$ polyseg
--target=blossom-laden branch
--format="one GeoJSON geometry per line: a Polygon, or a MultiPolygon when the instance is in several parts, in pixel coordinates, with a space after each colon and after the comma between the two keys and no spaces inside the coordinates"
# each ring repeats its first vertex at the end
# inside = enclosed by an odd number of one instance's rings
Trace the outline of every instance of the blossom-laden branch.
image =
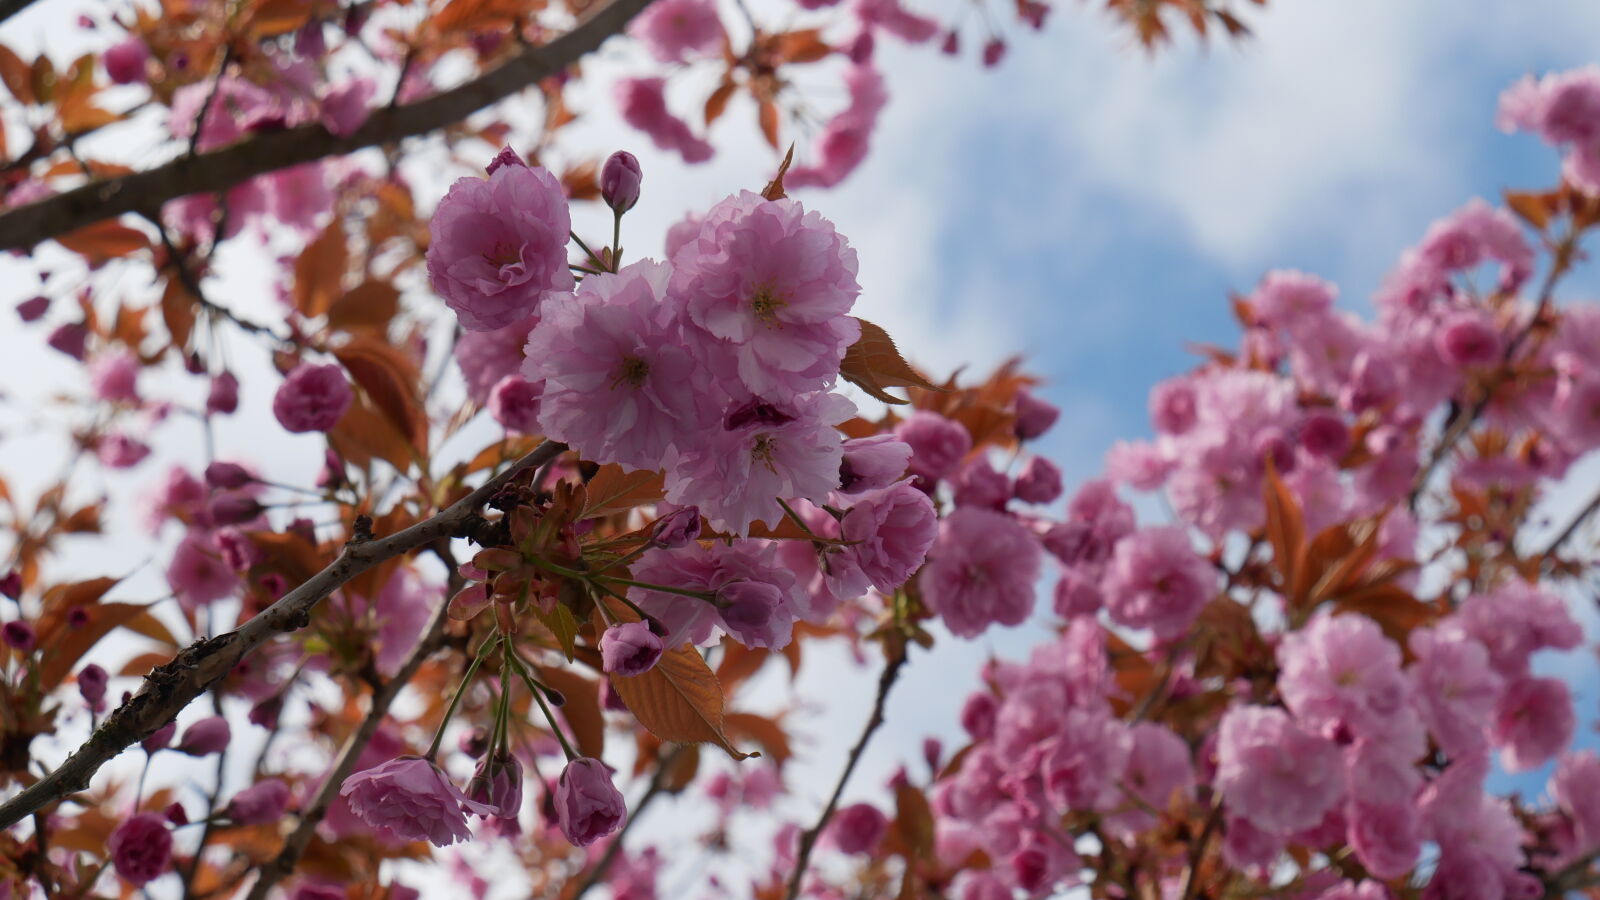
{"type": "Polygon", "coordinates": [[[386,538],[353,539],[332,563],[235,630],[216,637],[200,640],[148,674],[140,691],[121,705],[62,765],[0,806],[0,829],[6,828],[52,801],[86,789],[98,769],[128,747],[174,719],[177,713],[227,674],[254,649],[278,633],[293,632],[309,624],[311,611],[318,602],[372,566],[456,535],[490,498],[519,472],[539,465],[565,451],[564,444],[545,442],[465,497],[433,516],[386,538]]]}
{"type": "Polygon", "coordinates": [[[433,613],[423,635],[394,676],[373,694],[367,714],[354,733],[347,739],[318,790],[301,811],[299,822],[275,858],[261,866],[259,874],[248,895],[248,900],[263,900],[275,885],[293,872],[346,778],[352,773],[360,756],[377,732],[396,697],[415,676],[423,663],[441,644],[448,618],[449,600],[461,582],[447,549],[436,543],[435,548],[449,567],[452,586],[433,613]]]}
{"type": "Polygon", "coordinates": [[[612,0],[561,37],[541,46],[528,48],[487,73],[447,91],[410,104],[374,110],[362,127],[345,137],[336,136],[318,122],[264,134],[209,152],[180,158],[145,171],[97,181],[0,214],[0,249],[23,249],[95,222],[132,212],[155,216],[166,202],[188,195],[221,191],[259,175],[440,130],[551,75],[555,75],[618,33],[649,0],[612,0]]]}
{"type": "Polygon", "coordinates": [[[872,737],[883,723],[886,700],[907,660],[908,647],[886,645],[887,660],[879,681],[872,712],[849,756],[826,806],[814,826],[802,835],[786,894],[786,900],[795,900],[799,895],[810,857],[818,839],[836,810],[847,783],[872,737]]]}

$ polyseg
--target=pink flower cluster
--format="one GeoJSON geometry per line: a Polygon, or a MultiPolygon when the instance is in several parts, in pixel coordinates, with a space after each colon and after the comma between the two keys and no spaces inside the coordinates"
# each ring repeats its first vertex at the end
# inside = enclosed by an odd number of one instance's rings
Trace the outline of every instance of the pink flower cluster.
{"type": "Polygon", "coordinates": [[[1529,75],[1505,91],[1501,98],[1497,122],[1504,131],[1527,131],[1535,133],[1551,144],[1565,149],[1564,174],[1571,183],[1590,194],[1600,194],[1600,66],[1591,65],[1581,69],[1547,75],[1538,79],[1529,75]]]}

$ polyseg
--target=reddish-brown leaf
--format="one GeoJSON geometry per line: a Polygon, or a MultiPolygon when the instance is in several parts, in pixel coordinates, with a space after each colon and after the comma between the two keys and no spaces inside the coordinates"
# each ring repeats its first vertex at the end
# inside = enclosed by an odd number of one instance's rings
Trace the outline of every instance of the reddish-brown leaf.
{"type": "Polygon", "coordinates": [[[784,178],[793,161],[794,146],[791,144],[774,177],[761,192],[761,196],[769,201],[785,198],[784,178]]]}
{"type": "Polygon", "coordinates": [[[1504,191],[1504,199],[1508,207],[1531,226],[1542,231],[1548,226],[1550,219],[1549,197],[1545,195],[1510,191],[1504,191]]]}
{"type": "Polygon", "coordinates": [[[105,220],[83,227],[55,239],[70,251],[81,254],[91,268],[98,268],[113,259],[118,259],[149,248],[149,240],[144,232],[112,220],[105,220]]]}
{"type": "Polygon", "coordinates": [[[8,47],[0,43],[0,79],[19,102],[30,105],[37,102],[31,86],[31,67],[8,47]]]}
{"type": "Polygon", "coordinates": [[[739,86],[730,78],[725,76],[723,80],[707,99],[704,109],[704,120],[707,127],[711,125],[725,112],[727,104],[739,86]]]}
{"type": "Polygon", "coordinates": [[[336,219],[315,239],[304,248],[294,265],[294,306],[304,317],[313,318],[327,313],[339,297],[343,295],[343,278],[347,263],[348,249],[342,223],[336,219]]]}
{"type": "Polygon", "coordinates": [[[750,713],[728,713],[725,717],[726,730],[731,735],[745,738],[760,745],[767,756],[780,766],[792,756],[792,751],[787,734],[780,723],[774,719],[750,713]]]}
{"type": "Polygon", "coordinates": [[[1303,514],[1296,498],[1279,476],[1272,461],[1268,458],[1264,490],[1266,510],[1266,536],[1273,550],[1274,564],[1282,579],[1282,589],[1290,605],[1298,609],[1303,599],[1293,593],[1299,571],[1303,568],[1306,550],[1303,514]]]}
{"type": "Polygon", "coordinates": [[[370,334],[357,334],[350,342],[334,351],[335,355],[379,411],[383,413],[395,430],[407,440],[420,457],[426,457],[428,440],[428,419],[417,392],[420,376],[414,363],[401,351],[391,344],[370,334]]]}
{"type": "MultiPolygon", "coordinates": [[[[46,692],[60,685],[82,656],[110,631],[120,626],[129,625],[141,616],[148,617],[147,607],[140,604],[111,602],[86,607],[88,622],[80,627],[59,629],[48,642],[49,652],[43,655],[40,671],[40,685],[46,692]]],[[[150,626],[146,624],[134,630],[142,631],[150,626]]]]}
{"type": "Polygon", "coordinates": [[[859,317],[860,337],[846,352],[840,368],[840,376],[856,385],[878,400],[892,404],[905,404],[910,402],[887,393],[885,389],[889,387],[911,387],[935,391],[940,390],[905,361],[887,332],[879,326],[859,317]]]}
{"type": "Polygon", "coordinates": [[[625,472],[620,465],[608,464],[599,469],[587,486],[587,502],[578,518],[591,518],[615,512],[625,511],[641,504],[656,502],[664,496],[664,480],[661,473],[650,471],[625,472]]]}
{"type": "Polygon", "coordinates": [[[832,47],[820,39],[820,29],[805,29],[778,34],[773,38],[772,49],[774,54],[784,61],[791,63],[807,63],[819,61],[830,55],[833,51],[832,47]]]}
{"type": "Polygon", "coordinates": [[[313,3],[309,0],[260,0],[247,11],[248,33],[253,40],[263,40],[296,31],[306,24],[313,12],[313,3]]]}
{"type": "Polygon", "coordinates": [[[348,331],[362,329],[383,333],[399,309],[399,292],[391,283],[383,281],[367,281],[338,298],[327,312],[329,327],[348,331]]]}
{"type": "Polygon", "coordinates": [[[780,116],[777,104],[769,99],[760,102],[758,115],[760,128],[768,144],[775,150],[779,148],[779,122],[780,116]]]}

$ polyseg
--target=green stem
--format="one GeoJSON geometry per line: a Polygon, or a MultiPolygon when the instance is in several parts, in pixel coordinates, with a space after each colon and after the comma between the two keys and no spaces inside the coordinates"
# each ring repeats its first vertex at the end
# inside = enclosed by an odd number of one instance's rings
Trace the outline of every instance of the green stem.
{"type": "Polygon", "coordinates": [[[802,531],[813,539],[817,539],[818,537],[784,499],[778,498],[777,501],[785,513],[802,531]]]}
{"type": "Polygon", "coordinates": [[[599,270],[605,272],[611,270],[585,243],[575,232],[569,232],[572,239],[586,254],[599,270]]]}
{"type": "Polygon", "coordinates": [[[561,745],[569,762],[580,757],[572,747],[549,707],[531,675],[527,670],[524,663],[514,650],[509,658],[512,667],[527,684],[535,700],[561,745]]]}
{"type": "Polygon", "coordinates": [[[597,582],[603,580],[634,587],[691,597],[715,604],[714,596],[706,592],[677,588],[606,575],[593,579],[597,582]]]}
{"type": "Polygon", "coordinates": [[[428,750],[424,758],[430,761],[434,760],[440,748],[445,730],[478,668],[500,638],[496,635],[488,639],[475,656],[450,702],[438,727],[428,750]]]}
{"type": "Polygon", "coordinates": [[[616,267],[620,264],[621,253],[620,240],[620,224],[622,217],[622,213],[614,210],[614,220],[612,248],[613,271],[616,271],[616,267]]]}

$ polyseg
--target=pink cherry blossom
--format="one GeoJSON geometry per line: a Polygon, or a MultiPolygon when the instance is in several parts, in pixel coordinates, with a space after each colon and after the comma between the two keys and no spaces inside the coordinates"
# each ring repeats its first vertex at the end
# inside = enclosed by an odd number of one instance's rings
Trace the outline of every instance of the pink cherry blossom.
{"type": "Polygon", "coordinates": [[[606,630],[599,641],[604,670],[612,675],[637,676],[653,668],[663,651],[664,643],[644,622],[628,622],[614,625],[606,630]]]}
{"type": "Polygon", "coordinates": [[[912,448],[911,472],[930,482],[938,481],[955,471],[972,447],[972,438],[963,425],[930,411],[918,410],[913,412],[895,427],[895,435],[912,448]]]}
{"type": "Polygon", "coordinates": [[[1276,653],[1281,670],[1279,689],[1285,703],[1302,726],[1327,735],[1343,726],[1356,736],[1376,739],[1387,738],[1412,715],[1409,684],[1400,669],[1400,650],[1371,619],[1364,616],[1319,614],[1304,628],[1286,634],[1276,653]]]}
{"type": "Polygon", "coordinates": [[[613,273],[589,277],[576,294],[554,298],[545,306],[542,319],[529,335],[522,375],[530,381],[544,381],[538,421],[548,437],[565,442],[596,463],[616,462],[630,469],[660,469],[671,447],[693,439],[712,425],[716,413],[707,399],[704,378],[682,340],[674,312],[678,302],[669,291],[671,267],[654,261],[640,261],[613,273]]]}
{"type": "Polygon", "coordinates": [[[905,474],[912,455],[912,448],[892,434],[880,434],[862,438],[846,440],[842,446],[839,492],[847,494],[858,494],[885,488],[902,478],[905,474]]]}
{"type": "Polygon", "coordinates": [[[1525,677],[1510,682],[1498,701],[1491,727],[1491,739],[1501,750],[1501,763],[1507,771],[1518,772],[1538,767],[1556,756],[1567,747],[1575,730],[1575,720],[1570,687],[1560,679],[1525,677]]]}
{"type": "Polygon", "coordinates": [[[1288,833],[1316,825],[1342,794],[1343,780],[1336,747],[1330,741],[1301,729],[1280,709],[1255,706],[1235,706],[1223,716],[1218,731],[1216,783],[1232,812],[1265,830],[1278,833],[1288,833]]]}
{"type": "Polygon", "coordinates": [[[521,373],[528,336],[539,320],[538,316],[531,316],[497,329],[486,331],[465,331],[456,343],[453,356],[465,379],[469,397],[481,406],[488,403],[494,386],[507,376],[521,373]]]}
{"type": "Polygon", "coordinates": [[[665,79],[657,77],[622,78],[616,83],[615,92],[616,100],[623,119],[628,125],[646,134],[658,148],[678,153],[686,163],[694,164],[708,161],[714,153],[711,145],[693,133],[688,124],[671,113],[666,104],[665,79]]]}
{"type": "Polygon", "coordinates": [[[877,807],[869,803],[857,803],[840,808],[829,823],[828,835],[833,844],[843,853],[852,854],[869,853],[874,849],[887,831],[888,819],[877,807]]]}
{"type": "Polygon", "coordinates": [[[89,370],[90,383],[96,395],[102,400],[109,402],[135,402],[139,399],[138,382],[140,367],[138,357],[124,350],[118,350],[99,355],[90,363],[89,370]]]}
{"type": "Polygon", "coordinates": [[[1114,621],[1131,628],[1150,628],[1158,638],[1173,638],[1181,635],[1218,590],[1218,576],[1214,567],[1193,550],[1188,533],[1184,529],[1170,526],[1141,530],[1118,542],[1109,563],[1103,589],[1107,607],[1114,621]]]}
{"type": "Polygon", "coordinates": [[[689,320],[719,341],[696,344],[705,349],[705,364],[719,377],[740,380],[750,392],[768,398],[825,388],[834,379],[846,348],[859,337],[859,324],[848,315],[858,294],[856,253],[828,220],[791,199],[767,200],[748,190],[721,201],[707,213],[697,237],[674,254],[672,292],[680,297],[689,320]]]}
{"type": "Polygon", "coordinates": [[[619,829],[626,817],[624,800],[613,784],[610,773],[600,760],[585,757],[570,761],[560,775],[554,801],[560,827],[567,840],[577,846],[587,846],[619,829]]]}
{"type": "Polygon", "coordinates": [[[531,381],[517,374],[511,374],[501,379],[491,391],[487,408],[492,418],[508,431],[537,435],[540,431],[539,415],[544,384],[531,381]]]}
{"type": "Polygon", "coordinates": [[[717,53],[724,39],[724,33],[715,3],[710,0],[658,0],[645,8],[628,26],[629,35],[639,40],[661,63],[677,63],[717,53]]]}
{"type": "Polygon", "coordinates": [[[570,291],[575,283],[568,265],[566,247],[571,226],[567,200],[559,181],[542,167],[505,164],[487,178],[458,178],[441,202],[430,223],[431,242],[427,252],[427,270],[432,285],[468,331],[489,331],[504,328],[535,314],[546,299],[570,291]]]}
{"type": "Polygon", "coordinates": [[[192,611],[233,594],[239,587],[237,576],[221,557],[211,537],[203,532],[191,531],[180,542],[166,571],[167,579],[180,605],[187,610],[192,611]]]}
{"type": "Polygon", "coordinates": [[[107,845],[116,872],[124,880],[133,885],[142,886],[162,875],[170,868],[173,842],[171,832],[162,816],[147,812],[134,815],[125,820],[112,832],[107,845]]]}
{"type": "Polygon", "coordinates": [[[289,788],[280,778],[265,779],[234,795],[225,808],[224,813],[231,822],[243,825],[264,824],[273,822],[283,815],[289,801],[289,788]]]}
{"type": "Polygon", "coordinates": [[[1481,643],[1458,633],[1424,628],[1412,633],[1408,643],[1417,659],[1408,670],[1418,711],[1435,740],[1446,753],[1453,757],[1479,750],[1484,746],[1486,729],[1503,686],[1503,679],[1489,664],[1489,655],[1481,643]]]}
{"type": "Polygon", "coordinates": [[[381,765],[358,772],[345,779],[339,792],[349,803],[352,812],[382,837],[402,841],[426,840],[441,848],[471,837],[466,818],[467,812],[489,815],[489,807],[469,799],[434,763],[415,757],[399,757],[381,765]]]}
{"type": "Polygon", "coordinates": [[[937,535],[939,527],[935,510],[927,495],[904,482],[864,497],[853,506],[841,522],[841,537],[853,543],[856,557],[863,571],[880,592],[891,593],[907,581],[922,564],[937,535]]]}
{"type": "Polygon", "coordinates": [[[341,367],[335,364],[322,365],[303,363],[291,371],[274,396],[273,411],[279,423],[290,432],[299,433],[330,430],[338,423],[353,402],[353,393],[341,367]]]}
{"type": "Polygon", "coordinates": [[[990,624],[1020,625],[1034,608],[1034,585],[1038,577],[1042,553],[1038,540],[1011,516],[985,509],[968,507],[953,511],[941,520],[938,537],[929,553],[929,560],[918,579],[924,602],[956,636],[970,638],[982,633],[990,624]]]}

